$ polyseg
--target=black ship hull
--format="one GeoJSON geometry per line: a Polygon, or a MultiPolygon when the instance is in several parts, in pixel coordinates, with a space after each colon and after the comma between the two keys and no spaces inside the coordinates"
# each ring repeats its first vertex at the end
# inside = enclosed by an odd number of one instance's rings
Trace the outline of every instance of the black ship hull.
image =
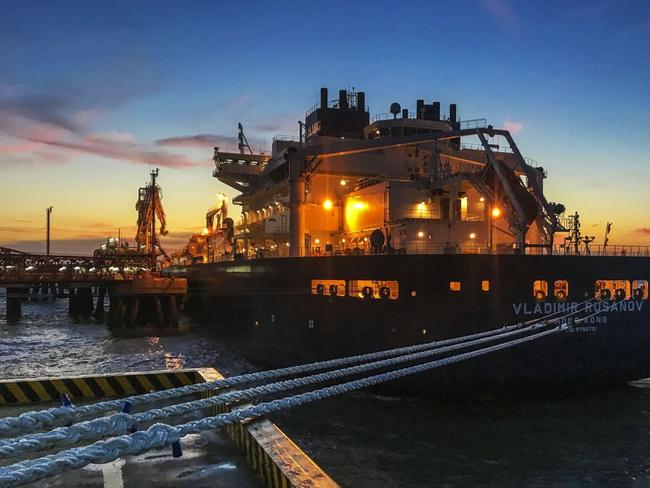
{"type": "MultiPolygon", "coordinates": [[[[650,259],[629,257],[498,255],[379,255],[264,259],[197,265],[187,269],[190,298],[186,309],[255,363],[266,366],[279,366],[358,354],[471,334],[541,317],[554,312],[582,310],[584,301],[594,297],[595,283],[600,280],[641,282],[650,276],[650,259]],[[393,297],[356,294],[350,297],[349,286],[355,280],[373,280],[398,284],[398,292],[393,297]],[[551,287],[546,297],[534,296],[533,283],[542,280],[551,287]],[[347,282],[348,291],[331,295],[326,283],[347,282]],[[558,279],[568,284],[565,296],[554,294],[552,287],[558,279]],[[326,285],[315,290],[313,285],[320,282],[326,285]]],[[[419,375],[404,382],[410,387],[432,389],[513,388],[519,386],[591,385],[629,381],[650,376],[650,305],[642,294],[630,294],[589,302],[586,309],[567,317],[568,331],[510,349],[419,375]],[[579,325],[573,321],[589,315],[593,315],[579,325]]]]}

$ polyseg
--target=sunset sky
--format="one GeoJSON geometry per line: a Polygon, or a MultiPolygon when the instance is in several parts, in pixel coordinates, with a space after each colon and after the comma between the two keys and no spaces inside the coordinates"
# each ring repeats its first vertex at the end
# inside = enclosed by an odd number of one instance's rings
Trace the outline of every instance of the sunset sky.
{"type": "Polygon", "coordinates": [[[481,0],[450,2],[321,2],[79,1],[41,2],[0,0],[0,215],[0,246],[44,251],[45,207],[53,205],[53,252],[89,252],[119,230],[132,242],[135,231],[137,189],[147,180],[150,169],[159,167],[170,234],[166,245],[172,249],[203,227],[205,210],[214,203],[216,192],[233,193],[212,177],[212,146],[236,147],[236,123],[242,121],[253,146],[269,150],[274,134],[297,134],[297,122],[318,99],[319,87],[364,89],[372,113],[387,112],[391,101],[413,110],[417,98],[458,104],[460,118],[487,118],[491,124],[512,130],[522,152],[540,162],[550,173],[545,187],[548,198],[582,214],[584,234],[594,234],[600,244],[606,221],[614,222],[610,243],[650,244],[650,217],[647,210],[650,179],[650,3],[646,0],[529,1],[481,0]]]}

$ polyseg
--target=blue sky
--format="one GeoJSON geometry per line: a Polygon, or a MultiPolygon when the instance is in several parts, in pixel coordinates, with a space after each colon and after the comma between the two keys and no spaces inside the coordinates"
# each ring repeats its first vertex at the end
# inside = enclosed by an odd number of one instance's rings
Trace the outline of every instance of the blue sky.
{"type": "Polygon", "coordinates": [[[485,117],[496,126],[505,126],[514,131],[521,150],[549,169],[547,188],[550,199],[564,202],[570,210],[580,210],[588,228],[600,235],[606,220],[615,221],[613,240],[620,242],[650,242],[650,220],[645,213],[645,195],[650,173],[650,2],[643,0],[555,2],[484,0],[449,2],[109,2],[12,2],[1,0],[0,37],[0,243],[26,246],[41,238],[44,206],[54,204],[60,249],[85,250],[120,227],[131,233],[135,219],[133,208],[137,187],[147,178],[148,169],[160,165],[170,230],[178,242],[201,226],[203,212],[224,187],[211,177],[211,145],[233,146],[237,121],[244,122],[249,138],[268,149],[274,133],[296,133],[298,119],[318,98],[318,87],[327,86],[333,91],[354,86],[366,92],[372,113],[386,112],[392,100],[412,109],[417,98],[458,104],[461,118],[485,117]]]}

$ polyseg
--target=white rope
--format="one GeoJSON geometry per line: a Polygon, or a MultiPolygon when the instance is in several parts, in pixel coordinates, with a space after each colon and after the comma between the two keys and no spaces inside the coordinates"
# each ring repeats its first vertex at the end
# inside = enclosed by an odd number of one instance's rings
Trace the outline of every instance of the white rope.
{"type": "Polygon", "coordinates": [[[484,337],[490,336],[536,323],[557,324],[565,317],[579,313],[582,306],[595,299],[591,298],[579,303],[577,309],[553,320],[547,320],[563,311],[559,311],[524,322],[466,336],[387,350],[378,352],[323,361],[260,372],[245,374],[219,380],[132,396],[122,399],[109,400],[75,407],[69,406],[54,407],[43,410],[25,412],[18,416],[0,419],[0,437],[16,436],[22,433],[42,430],[59,425],[75,423],[88,417],[112,410],[121,410],[126,402],[137,405],[181,397],[187,395],[259,381],[264,381],[324,369],[337,368],[366,361],[371,361],[402,354],[408,354],[437,347],[442,347],[484,337]]]}
{"type": "Polygon", "coordinates": [[[73,423],[90,416],[98,415],[111,410],[121,410],[125,402],[137,405],[175,398],[206,391],[229,387],[257,381],[265,381],[282,377],[325,369],[336,368],[367,361],[372,361],[388,357],[442,347],[502,333],[506,331],[523,327],[523,324],[517,324],[461,337],[392,349],[378,352],[340,358],[260,372],[249,373],[213,381],[132,396],[121,399],[110,400],[74,407],[68,406],[54,407],[43,410],[25,412],[16,417],[8,417],[0,420],[0,437],[14,436],[26,432],[32,432],[59,425],[73,423]]]}
{"type": "Polygon", "coordinates": [[[18,486],[31,482],[85,466],[91,463],[107,463],[124,456],[138,454],[157,448],[172,445],[188,434],[197,433],[240,421],[249,418],[256,418],[307,403],[335,396],[451,364],[509,348],[557,333],[567,327],[555,328],[503,343],[441,359],[380,374],[279,399],[227,413],[190,422],[175,427],[164,424],[155,424],[145,431],[97,442],[88,446],[69,449],[49,456],[21,462],[0,469],[0,485],[8,487],[18,486]]]}
{"type": "Polygon", "coordinates": [[[545,326],[541,325],[533,325],[528,327],[459,344],[429,350],[313,375],[269,384],[223,394],[209,398],[173,405],[136,414],[121,413],[75,424],[67,427],[60,427],[45,433],[30,434],[14,439],[0,441],[0,458],[12,457],[34,451],[46,449],[61,444],[70,444],[123,434],[143,423],[162,418],[175,417],[194,411],[227,403],[252,400],[261,396],[275,394],[297,388],[365,373],[376,370],[423,359],[436,355],[440,355],[460,349],[478,346],[491,342],[534,331],[545,326]]]}

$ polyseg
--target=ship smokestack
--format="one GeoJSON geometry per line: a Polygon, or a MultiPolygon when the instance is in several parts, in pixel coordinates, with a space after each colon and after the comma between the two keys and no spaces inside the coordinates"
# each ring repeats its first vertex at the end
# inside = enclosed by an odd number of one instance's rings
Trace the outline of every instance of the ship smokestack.
{"type": "Polygon", "coordinates": [[[433,116],[434,120],[439,121],[440,119],[440,103],[439,101],[435,101],[432,103],[433,111],[433,116]]]}
{"type": "Polygon", "coordinates": [[[327,109],[328,101],[328,88],[324,87],[320,89],[320,105],[321,109],[327,109]]]}
{"type": "Polygon", "coordinates": [[[407,110],[406,108],[402,110],[402,118],[404,119],[408,119],[408,108],[407,110]]]}
{"type": "Polygon", "coordinates": [[[349,108],[348,104],[347,95],[347,90],[339,90],[339,108],[342,109],[347,109],[349,108]]]}
{"type": "Polygon", "coordinates": [[[363,92],[357,92],[357,108],[360,112],[365,110],[365,93],[363,92]]]}
{"type": "Polygon", "coordinates": [[[423,117],[424,104],[424,100],[419,98],[416,102],[416,118],[418,119],[422,119],[423,117]]]}
{"type": "Polygon", "coordinates": [[[449,118],[451,123],[455,123],[457,114],[456,111],[457,107],[456,104],[450,104],[449,111],[449,118]]]}

